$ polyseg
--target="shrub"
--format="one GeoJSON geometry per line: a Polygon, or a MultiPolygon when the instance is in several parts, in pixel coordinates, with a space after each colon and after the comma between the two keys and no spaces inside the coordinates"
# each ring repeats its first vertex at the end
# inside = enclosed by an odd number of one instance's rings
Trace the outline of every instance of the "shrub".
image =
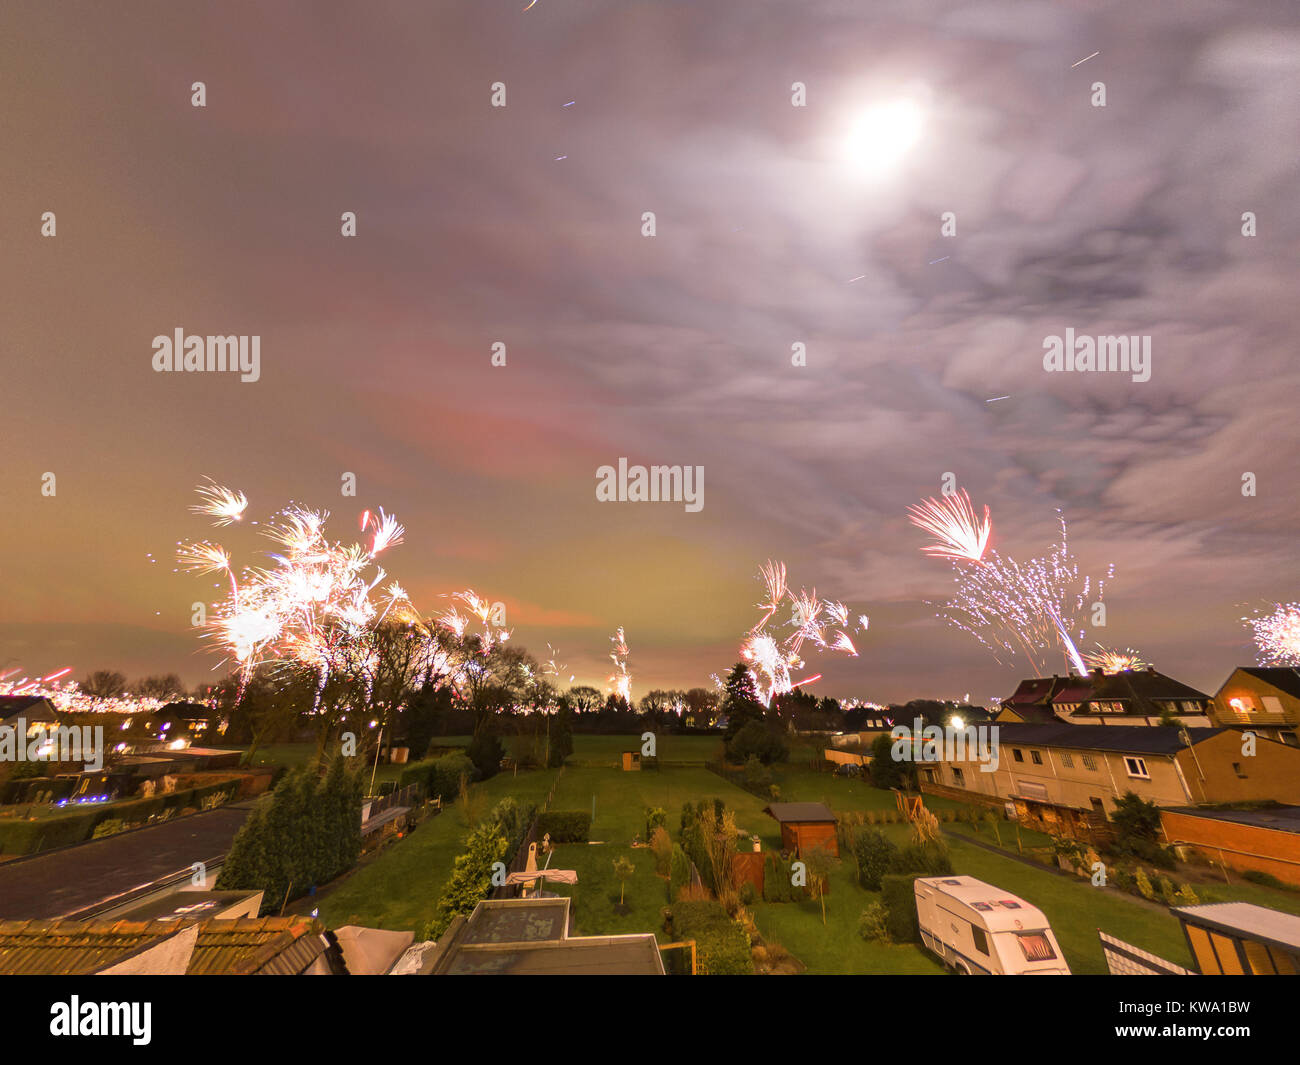
{"type": "Polygon", "coordinates": [[[882,901],[873,901],[862,912],[858,920],[857,931],[861,938],[870,942],[890,943],[891,939],[889,929],[888,910],[882,901]]]}
{"type": "Polygon", "coordinates": [[[954,871],[947,847],[941,840],[934,840],[921,844],[911,844],[899,851],[897,859],[891,872],[903,874],[914,873],[926,876],[939,876],[952,875],[954,871]]]}
{"type": "Polygon", "coordinates": [[[667,812],[661,808],[647,808],[646,815],[645,840],[649,843],[653,838],[656,828],[663,827],[666,833],[667,818],[667,812]]]}
{"type": "Polygon", "coordinates": [[[1174,904],[1184,906],[1191,905],[1195,905],[1199,903],[1199,899],[1190,884],[1181,884],[1174,896],[1174,904]]]}
{"type": "Polygon", "coordinates": [[[768,852],[765,856],[764,865],[763,900],[770,902],[791,902],[804,897],[806,893],[804,888],[795,887],[793,883],[792,861],[784,860],[776,853],[768,852]]]}
{"type": "Polygon", "coordinates": [[[888,874],[882,878],[882,903],[886,911],[886,929],[891,941],[900,943],[918,942],[920,938],[915,898],[914,882],[918,876],[911,874],[888,874]]]}
{"type": "Polygon", "coordinates": [[[674,845],[671,840],[665,827],[659,825],[654,831],[650,841],[650,848],[655,856],[656,872],[660,875],[666,876],[670,875],[674,849],[674,845]]]}
{"type": "Polygon", "coordinates": [[[763,765],[787,760],[789,753],[788,744],[783,733],[776,728],[759,720],[753,720],[741,727],[726,745],[726,752],[729,759],[736,762],[747,762],[749,758],[754,757],[763,765]]]}
{"type": "Polygon", "coordinates": [[[745,787],[749,790],[760,793],[772,784],[771,772],[760,760],[756,755],[750,754],[746,759],[742,775],[745,787]]]}
{"type": "Polygon", "coordinates": [[[674,844],[671,849],[670,868],[670,900],[675,900],[680,892],[690,885],[690,863],[685,853],[679,845],[674,844]]]}
{"type": "Polygon", "coordinates": [[[541,814],[538,819],[537,834],[539,838],[549,834],[552,843],[569,843],[588,842],[591,825],[591,814],[586,811],[549,811],[541,814]]]}
{"type": "Polygon", "coordinates": [[[882,876],[892,871],[902,871],[896,869],[901,857],[898,847],[879,829],[869,828],[859,828],[851,841],[851,849],[857,865],[859,882],[866,890],[880,891],[882,876]]]}
{"type": "Polygon", "coordinates": [[[1272,874],[1262,870],[1251,869],[1245,871],[1241,874],[1244,879],[1253,883],[1279,890],[1296,891],[1296,887],[1281,880],[1272,874]]]}
{"type": "Polygon", "coordinates": [[[697,965],[700,972],[710,975],[740,975],[753,973],[753,964],[749,938],[742,925],[729,917],[721,904],[712,900],[678,901],[671,906],[670,916],[673,938],[696,941],[697,965]]]}
{"type": "Polygon", "coordinates": [[[126,821],[115,818],[109,818],[96,825],[93,831],[92,838],[97,839],[116,834],[127,830],[131,825],[126,821]]]}
{"type": "Polygon", "coordinates": [[[1151,901],[1155,900],[1155,891],[1151,883],[1144,870],[1140,868],[1135,871],[1135,883],[1141,896],[1151,901]]]}
{"type": "Polygon", "coordinates": [[[505,750],[498,736],[492,732],[484,729],[475,735],[467,749],[466,754],[477,770],[480,779],[487,779],[499,772],[502,760],[505,756],[505,750]]]}
{"type": "Polygon", "coordinates": [[[441,796],[444,802],[454,801],[460,790],[460,782],[463,777],[473,780],[477,778],[477,770],[474,764],[462,750],[446,754],[434,759],[427,772],[427,786],[430,797],[441,796]]]}

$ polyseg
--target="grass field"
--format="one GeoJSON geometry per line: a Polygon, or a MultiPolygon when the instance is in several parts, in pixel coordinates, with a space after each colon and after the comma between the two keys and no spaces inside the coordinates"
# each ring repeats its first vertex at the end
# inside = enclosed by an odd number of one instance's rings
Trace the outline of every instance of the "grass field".
{"type": "MultiPolygon", "coordinates": [[[[411,929],[431,918],[443,885],[450,873],[454,859],[461,852],[468,830],[457,806],[449,806],[439,815],[428,819],[407,837],[381,851],[320,900],[320,916],[330,928],[351,923],[386,929],[411,929]]],[[[503,773],[474,787],[482,814],[504,796],[512,795],[522,803],[541,803],[559,771],[549,770],[512,775],[503,773]]]]}
{"type": "MultiPolygon", "coordinates": [[[[656,874],[653,853],[631,841],[644,834],[646,807],[666,809],[669,831],[676,837],[682,804],[718,797],[734,812],[740,829],[760,836],[765,850],[780,849],[777,822],[761,812],[767,802],[702,767],[674,766],[628,774],[611,767],[634,736],[577,736],[579,751],[610,768],[571,764],[564,770],[500,775],[476,787],[481,814],[504,795],[539,803],[556,780],[553,809],[594,811],[590,843],[557,846],[549,867],[577,870],[578,885],[560,890],[572,895],[576,932],[587,935],[653,932],[664,942],[661,911],[668,903],[666,882],[656,874]],[[636,868],[625,887],[626,914],[617,913],[619,886],[612,865],[619,856],[629,857],[636,868]]],[[[1074,973],[1105,973],[1097,928],[1180,964],[1191,964],[1179,922],[1163,908],[1018,859],[1014,824],[1000,823],[1001,851],[991,852],[975,843],[995,844],[990,827],[954,822],[943,825],[956,872],[988,881],[1044,910],[1074,973]]],[[[430,917],[468,829],[455,806],[379,854],[320,900],[321,915],[331,927],[350,922],[388,928],[412,928],[430,917]]],[[[858,886],[851,857],[832,870],[824,925],[818,901],[752,904],[755,923],[766,941],[782,945],[812,973],[939,973],[938,961],[916,945],[885,946],[864,941],[856,932],[860,912],[880,897],[858,886]]],[[[895,810],[894,794],[793,763],[776,768],[783,801],[824,801],[838,813],[895,810]]],[[[1194,884],[1202,901],[1244,900],[1300,914],[1300,896],[1238,881],[1230,885],[1194,884]]],[[[1026,853],[1051,844],[1041,833],[1021,830],[1020,841],[1026,853]]],[[[908,825],[884,822],[878,827],[902,846],[908,841],[908,825]]],[[[709,737],[680,737],[689,741],[672,753],[683,761],[709,737]]],[[[935,812],[962,806],[950,800],[927,796],[926,805],[935,812]]],[[[674,760],[660,745],[661,759],[674,760]]]]}

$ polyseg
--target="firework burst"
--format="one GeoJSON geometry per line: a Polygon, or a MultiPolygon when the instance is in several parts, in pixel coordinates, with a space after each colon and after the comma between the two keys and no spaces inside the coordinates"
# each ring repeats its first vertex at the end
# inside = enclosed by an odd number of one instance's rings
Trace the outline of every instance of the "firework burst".
{"type": "MultiPolygon", "coordinates": [[[[791,591],[786,582],[787,572],[784,564],[770,560],[759,568],[759,579],[765,586],[765,599],[757,605],[765,612],[743,641],[740,650],[741,659],[748,667],[760,699],[766,706],[770,706],[772,698],[790,691],[799,684],[809,684],[820,678],[820,674],[795,680],[793,674],[804,666],[803,653],[805,645],[810,644],[819,650],[840,652],[856,657],[857,651],[847,631],[850,625],[848,608],[840,602],[819,599],[815,589],[791,591]],[[783,636],[769,632],[767,627],[786,600],[790,604],[791,616],[784,626],[790,631],[783,636]]],[[[866,615],[859,615],[860,628],[865,631],[867,624],[866,615]]]]}
{"type": "Polygon", "coordinates": [[[1277,603],[1271,611],[1242,618],[1243,623],[1251,629],[1257,648],[1258,664],[1267,666],[1300,667],[1300,603],[1277,603]]]}
{"type": "Polygon", "coordinates": [[[1089,669],[1100,669],[1106,674],[1147,669],[1151,664],[1144,660],[1140,653],[1132,648],[1110,649],[1097,644],[1097,650],[1085,653],[1083,657],[1089,669]]]}
{"type": "Polygon", "coordinates": [[[619,627],[610,639],[613,646],[609,656],[614,663],[614,672],[608,679],[612,691],[625,702],[630,703],[630,688],[632,677],[628,669],[629,650],[623,628],[619,627]]]}
{"type": "MultiPolygon", "coordinates": [[[[1060,539],[1046,555],[1023,562],[986,548],[993,528],[987,507],[979,520],[964,490],[942,503],[932,499],[909,510],[912,522],[936,536],[940,542],[921,549],[933,557],[947,558],[952,565],[957,591],[942,607],[940,615],[946,622],[972,635],[1000,658],[1021,653],[1039,675],[1044,675],[1051,650],[1063,651],[1068,667],[1082,675],[1089,669],[1075,642],[1083,635],[1081,618],[1088,603],[1102,600],[1104,580],[1083,573],[1069,547],[1066,522],[1060,517],[1060,539]]],[[[1108,567],[1107,580],[1113,575],[1113,567],[1108,567]]]]}

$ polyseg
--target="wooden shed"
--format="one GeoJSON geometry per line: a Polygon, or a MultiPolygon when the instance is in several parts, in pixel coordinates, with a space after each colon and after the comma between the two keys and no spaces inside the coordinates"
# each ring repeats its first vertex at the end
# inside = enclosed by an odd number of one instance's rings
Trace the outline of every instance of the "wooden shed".
{"type": "Polygon", "coordinates": [[[774,803],[764,808],[764,812],[773,817],[780,825],[783,850],[802,855],[805,849],[822,846],[833,855],[838,856],[838,847],[836,835],[836,818],[830,809],[822,803],[804,802],[774,803]]]}
{"type": "Polygon", "coordinates": [[[639,751],[626,751],[622,753],[622,767],[623,771],[640,771],[641,767],[641,756],[639,751]]]}

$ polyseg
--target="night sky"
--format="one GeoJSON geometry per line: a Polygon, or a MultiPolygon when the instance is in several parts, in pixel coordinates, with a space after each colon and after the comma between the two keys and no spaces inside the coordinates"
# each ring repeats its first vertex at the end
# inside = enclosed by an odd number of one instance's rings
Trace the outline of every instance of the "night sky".
{"type": "Polygon", "coordinates": [[[212,676],[188,618],[213,581],[173,571],[176,540],[213,535],[249,563],[264,544],[248,525],[217,533],[187,511],[204,476],[247,493],[255,520],[293,501],[331,510],[331,533],[351,540],[363,508],[394,511],[408,530],[385,567],[430,614],[465,587],[506,603],[515,640],[544,655],[548,639],[579,680],[604,684],[610,633],[625,626],[635,698],[652,687],[710,685],[759,616],[758,564],[781,558],[791,578],[872,618],[856,658],[820,656],[818,693],[879,699],[1006,696],[1021,673],[933,615],[952,582],[904,513],[949,473],[993,514],[995,547],[1021,557],[1049,549],[1061,510],[1084,569],[1115,567],[1102,643],[1137,648],[1162,671],[1210,691],[1255,654],[1241,615],[1296,596],[1299,271],[1300,11],[1291,3],[594,2],[503,0],[348,4],[10,3],[0,13],[0,321],[5,416],[0,421],[0,665],[212,676]],[[704,466],[704,508],[596,501],[596,469],[619,460],[704,466]],[[154,372],[152,339],[181,327],[190,333],[261,335],[261,377],[154,372]],[[1151,336],[1152,375],[1045,373],[1043,338],[1065,332],[1151,336]],[[859,116],[900,98],[919,109],[918,140],[895,164],[867,165],[844,151],[859,116]],[[340,235],[342,212],[357,212],[357,237],[340,235]],[[340,497],[343,473],[357,474],[357,498],[340,497]],[[207,107],[191,107],[192,82],[206,83],[207,107]],[[792,82],[806,83],[807,107],[791,106],[792,82]],[[44,211],[56,212],[57,237],[40,235],[44,211]],[[507,344],[507,366],[491,366],[493,342],[507,344]],[[489,105],[496,81],[507,85],[507,107],[489,105]],[[57,474],[57,496],[41,496],[43,473],[57,474]],[[1241,235],[1245,211],[1256,213],[1258,236],[1241,235]],[[1242,497],[1242,473],[1256,474],[1257,495],[1242,497]]]}

